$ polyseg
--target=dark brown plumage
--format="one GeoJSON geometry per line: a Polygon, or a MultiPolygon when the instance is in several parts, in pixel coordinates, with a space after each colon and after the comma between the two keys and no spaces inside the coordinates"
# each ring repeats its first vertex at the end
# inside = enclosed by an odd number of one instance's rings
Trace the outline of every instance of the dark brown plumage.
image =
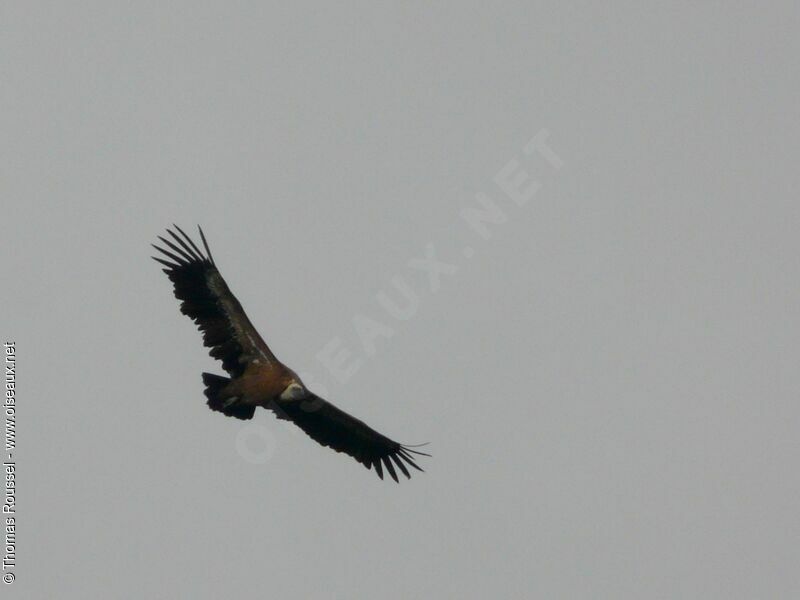
{"type": "Polygon", "coordinates": [[[210,348],[210,355],[219,360],[230,378],[203,372],[207,404],[213,410],[238,419],[251,419],[258,405],[274,412],[281,419],[290,420],[320,444],[350,455],[369,469],[373,467],[382,480],[384,467],[394,480],[398,481],[396,468],[409,479],[409,466],[422,472],[412,455],[429,455],[393,441],[308,390],[297,375],[278,360],[258,333],[217,269],[202,229],[198,227],[205,253],[175,224],[175,231],[166,230],[171,239],[158,236],[164,247],[153,245],[165,258],[151,257],[165,266],[163,270],[171,281],[182,312],[194,320],[203,335],[204,345],[210,348]]]}

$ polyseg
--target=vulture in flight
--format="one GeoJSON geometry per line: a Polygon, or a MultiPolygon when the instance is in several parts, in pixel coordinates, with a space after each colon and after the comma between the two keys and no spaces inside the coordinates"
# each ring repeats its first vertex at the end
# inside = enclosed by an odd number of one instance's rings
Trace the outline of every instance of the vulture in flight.
{"type": "Polygon", "coordinates": [[[413,455],[429,455],[396,442],[372,429],[363,422],[339,409],[307,389],[296,373],[278,360],[251,323],[239,302],[230,290],[216,266],[202,229],[198,226],[205,253],[175,224],[175,231],[166,229],[171,239],[158,236],[164,247],[153,245],[164,257],[151,257],[165,266],[163,270],[171,281],[182,312],[194,320],[203,335],[204,345],[210,348],[210,356],[220,360],[229,377],[206,373],[202,374],[209,409],[237,419],[251,419],[257,406],[272,410],[278,418],[292,421],[319,444],[350,455],[368,469],[373,467],[382,480],[384,468],[398,482],[397,470],[410,479],[409,467],[421,471],[413,455]]]}

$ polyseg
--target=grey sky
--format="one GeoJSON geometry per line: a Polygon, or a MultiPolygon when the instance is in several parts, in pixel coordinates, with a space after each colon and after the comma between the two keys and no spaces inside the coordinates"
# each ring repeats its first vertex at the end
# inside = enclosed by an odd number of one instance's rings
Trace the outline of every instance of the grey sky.
{"type": "Polygon", "coordinates": [[[18,581],[2,590],[8,598],[797,598],[798,594],[800,355],[798,160],[800,149],[798,8],[795,3],[503,3],[467,2],[448,8],[420,3],[86,2],[5,4],[0,29],[0,189],[4,245],[2,335],[18,343],[18,581]],[[190,229],[202,223],[222,274],[276,354],[337,405],[405,444],[431,441],[426,473],[400,484],[383,480],[260,411],[248,427],[205,408],[200,372],[220,372],[176,302],[147,245],[173,221],[190,229]],[[377,295],[399,277],[417,293],[418,305],[405,321],[389,315],[377,295]],[[323,365],[318,355],[335,339],[359,366],[344,382],[323,365]],[[425,258],[427,245],[457,270],[442,273],[438,292],[412,260],[425,258]],[[484,239],[460,215],[480,206],[479,193],[499,207],[484,239]],[[520,207],[497,184],[526,172],[529,197],[520,207]],[[524,147],[543,131],[561,166],[524,147]],[[365,348],[364,318],[384,328],[365,348]]]}

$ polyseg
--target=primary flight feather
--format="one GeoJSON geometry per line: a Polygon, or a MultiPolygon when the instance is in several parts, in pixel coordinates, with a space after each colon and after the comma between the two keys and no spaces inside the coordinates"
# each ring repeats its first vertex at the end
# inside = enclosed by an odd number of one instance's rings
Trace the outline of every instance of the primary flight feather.
{"type": "Polygon", "coordinates": [[[167,230],[168,238],[157,236],[163,246],[153,245],[164,257],[151,257],[162,264],[165,272],[173,284],[175,296],[181,303],[180,310],[194,320],[203,335],[204,345],[210,348],[210,355],[222,362],[222,367],[231,377],[202,373],[208,405],[212,410],[240,419],[251,419],[258,405],[271,410],[281,419],[290,420],[320,444],[350,455],[369,469],[373,467],[382,480],[384,467],[394,480],[398,481],[396,468],[410,479],[409,467],[422,471],[412,455],[428,455],[391,440],[308,390],[295,372],[277,359],[249,320],[240,303],[232,293],[217,268],[202,230],[198,227],[205,253],[175,224],[175,231],[167,230]]]}

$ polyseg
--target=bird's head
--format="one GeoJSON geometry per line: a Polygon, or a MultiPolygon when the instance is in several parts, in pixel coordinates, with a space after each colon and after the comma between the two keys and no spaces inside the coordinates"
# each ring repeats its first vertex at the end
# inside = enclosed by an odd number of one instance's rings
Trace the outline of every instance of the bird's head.
{"type": "Polygon", "coordinates": [[[280,400],[288,401],[301,399],[307,396],[307,391],[303,384],[296,380],[292,380],[282,392],[279,397],[280,400]]]}

